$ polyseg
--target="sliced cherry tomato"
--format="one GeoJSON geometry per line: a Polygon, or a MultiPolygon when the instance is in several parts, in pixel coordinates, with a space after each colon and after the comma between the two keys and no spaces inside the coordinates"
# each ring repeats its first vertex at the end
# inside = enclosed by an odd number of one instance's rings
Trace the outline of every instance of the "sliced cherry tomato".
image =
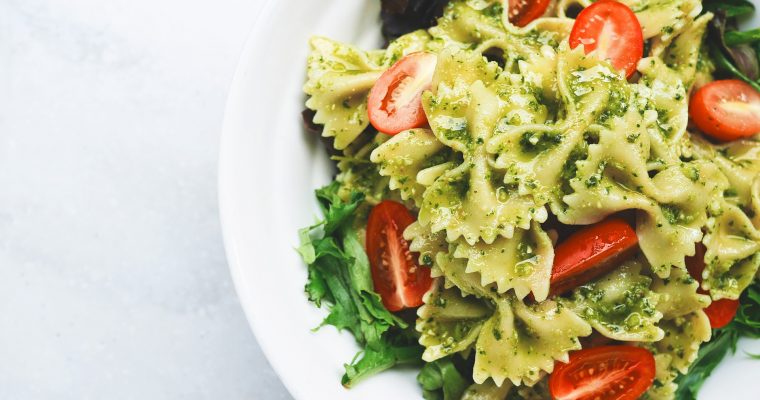
{"type": "Polygon", "coordinates": [[[584,228],[570,236],[555,249],[555,256],[550,283],[550,295],[559,295],[605,274],[618,265],[621,261],[630,256],[635,252],[638,241],[636,234],[632,227],[621,218],[613,218],[584,228]]]}
{"type": "Polygon", "coordinates": [[[624,71],[628,78],[635,72],[637,63],[643,56],[644,44],[641,26],[636,16],[628,6],[613,0],[599,0],[581,11],[577,17],[569,38],[570,48],[575,48],[579,45],[583,45],[586,55],[595,50],[599,58],[609,60],[616,69],[624,71]]]}
{"type": "Polygon", "coordinates": [[[421,267],[417,264],[417,254],[410,252],[408,243],[403,237],[403,232],[415,219],[405,206],[396,202],[387,200],[380,203],[371,210],[369,217],[366,234],[366,248],[369,258],[375,291],[379,293],[386,308],[393,312],[406,308],[419,307],[422,303],[423,295],[431,288],[433,281],[431,277],[429,268],[421,267]]]}
{"type": "MultiPolygon", "coordinates": [[[[738,300],[724,299],[720,299],[712,302],[704,311],[708,317],[711,327],[715,329],[724,327],[732,321],[738,310],[740,304],[738,300]]],[[[699,282],[700,286],[697,291],[702,294],[709,293],[701,288],[702,279],[702,274],[705,268],[704,258],[706,249],[700,242],[696,246],[695,256],[686,258],[687,269],[691,276],[699,282]]]]}
{"type": "Polygon", "coordinates": [[[717,139],[727,141],[748,137],[760,133],[760,93],[751,86],[743,81],[733,79],[713,81],[697,90],[690,100],[689,115],[700,130],[717,139]]]}
{"type": "Polygon", "coordinates": [[[382,74],[369,93],[368,102],[368,114],[370,122],[378,131],[386,134],[393,135],[408,129],[423,127],[427,124],[427,119],[421,104],[421,94],[430,87],[437,60],[434,54],[422,52],[416,52],[402,58],[382,74]]]}
{"type": "Polygon", "coordinates": [[[636,400],[652,385],[655,375],[655,361],[653,355],[645,349],[628,345],[615,345],[585,349],[571,353],[567,364],[559,362],[555,363],[555,368],[549,379],[549,387],[553,400],[636,400]]]}
{"type": "Polygon", "coordinates": [[[517,26],[522,27],[528,24],[545,13],[550,3],[550,0],[509,0],[509,6],[508,17],[510,22],[517,26]]]}
{"type": "Polygon", "coordinates": [[[738,300],[724,299],[715,300],[706,308],[704,310],[710,322],[711,328],[715,329],[724,327],[730,323],[734,318],[738,310],[740,304],[738,300]]]}

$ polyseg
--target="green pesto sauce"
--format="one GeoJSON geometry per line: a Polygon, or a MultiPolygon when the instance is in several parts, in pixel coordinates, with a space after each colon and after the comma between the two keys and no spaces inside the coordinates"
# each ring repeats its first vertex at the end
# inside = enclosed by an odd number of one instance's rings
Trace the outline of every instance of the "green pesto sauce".
{"type": "Polygon", "coordinates": [[[482,14],[491,19],[496,23],[499,24],[501,23],[501,18],[503,11],[503,5],[496,3],[482,10],[482,14]]]}
{"type": "Polygon", "coordinates": [[[560,174],[560,195],[563,196],[573,193],[573,189],[570,184],[571,179],[575,178],[577,174],[577,162],[583,160],[587,157],[588,146],[584,140],[581,145],[573,149],[565,163],[560,174]]]}
{"type": "Polygon", "coordinates": [[[420,169],[424,169],[443,164],[455,158],[454,152],[450,147],[445,147],[440,150],[431,156],[426,158],[422,164],[420,169]]]}
{"type": "Polygon", "coordinates": [[[629,99],[626,93],[622,90],[622,86],[614,86],[610,92],[607,104],[603,111],[599,115],[597,118],[597,123],[607,126],[607,121],[614,117],[623,117],[628,110],[629,106],[629,99]]]}
{"type": "Polygon", "coordinates": [[[449,181],[449,186],[455,196],[463,201],[465,199],[470,188],[470,176],[469,171],[457,179],[449,181]]]}
{"type": "Polygon", "coordinates": [[[574,300],[585,306],[580,316],[597,321],[612,332],[635,332],[646,327],[648,319],[655,315],[656,311],[655,305],[649,300],[649,290],[650,278],[629,286],[621,298],[613,299],[606,299],[604,290],[596,287],[592,283],[579,288],[574,295],[574,300]]]}
{"type": "Polygon", "coordinates": [[[448,353],[454,350],[461,340],[467,337],[473,329],[478,328],[482,324],[480,320],[459,321],[447,323],[430,320],[428,322],[435,325],[432,326],[432,331],[439,332],[438,339],[441,344],[442,352],[448,353]]]}
{"type": "Polygon", "coordinates": [[[603,177],[604,171],[607,165],[607,161],[605,160],[600,163],[595,173],[591,175],[586,179],[585,184],[587,188],[592,188],[597,186],[601,182],[603,177]]]}
{"type": "Polygon", "coordinates": [[[665,218],[670,225],[685,225],[690,223],[694,220],[694,216],[687,213],[677,206],[670,204],[664,204],[660,206],[662,211],[665,218]]]}
{"type": "Polygon", "coordinates": [[[553,148],[562,142],[562,135],[557,132],[526,132],[522,134],[519,142],[521,149],[524,153],[531,154],[537,154],[553,148]]]}

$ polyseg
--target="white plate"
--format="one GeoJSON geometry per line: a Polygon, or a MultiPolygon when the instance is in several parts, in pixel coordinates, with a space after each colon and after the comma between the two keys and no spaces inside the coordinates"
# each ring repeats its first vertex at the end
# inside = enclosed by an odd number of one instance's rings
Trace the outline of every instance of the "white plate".
{"type": "MultiPolygon", "coordinates": [[[[316,33],[370,48],[379,47],[378,0],[270,0],[263,9],[243,52],[228,99],[221,146],[219,196],[224,237],[230,267],[241,302],[260,345],[276,372],[295,399],[355,399],[422,398],[413,370],[392,370],[374,377],[347,391],[339,384],[344,364],[352,358],[358,348],[350,334],[340,334],[331,326],[314,333],[310,330],[318,325],[326,313],[307,302],[303,289],[306,278],[305,268],[293,248],[297,246],[297,229],[312,222],[318,214],[312,190],[330,181],[331,166],[319,141],[303,132],[300,118],[304,97],[302,93],[308,38],[316,33]]],[[[728,398],[749,399],[760,393],[760,362],[747,360],[740,351],[740,355],[725,363],[703,389],[701,399],[728,398]]],[[[760,352],[760,342],[744,343],[746,351],[760,352]]]]}

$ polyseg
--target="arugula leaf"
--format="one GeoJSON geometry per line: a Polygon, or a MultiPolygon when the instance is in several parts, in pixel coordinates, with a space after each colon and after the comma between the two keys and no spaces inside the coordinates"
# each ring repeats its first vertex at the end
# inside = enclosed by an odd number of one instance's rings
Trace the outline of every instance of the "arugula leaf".
{"type": "Polygon", "coordinates": [[[698,392],[705,381],[730,350],[735,348],[738,337],[737,331],[724,329],[714,331],[714,335],[713,339],[701,347],[697,358],[687,375],[681,375],[676,380],[678,387],[676,394],[675,399],[680,400],[696,400],[698,392]]]}
{"type": "Polygon", "coordinates": [[[391,314],[382,305],[377,294],[373,292],[369,262],[351,224],[356,209],[363,200],[363,196],[359,193],[352,194],[347,202],[342,202],[337,194],[338,185],[334,183],[316,191],[326,219],[311,229],[308,234],[301,232],[302,242],[298,252],[306,255],[303,260],[309,264],[309,279],[306,286],[306,291],[310,299],[318,305],[326,298],[332,301],[329,314],[322,323],[351,331],[359,343],[363,345],[379,341],[382,334],[392,326],[405,327],[405,323],[391,314]],[[315,230],[321,226],[321,233],[315,230]],[[318,237],[311,239],[311,233],[318,237]]]}
{"type": "Polygon", "coordinates": [[[750,2],[746,0],[704,0],[703,5],[704,9],[708,11],[715,12],[722,10],[726,12],[726,17],[731,17],[747,15],[753,13],[755,9],[754,5],[750,2]]]}
{"type": "Polygon", "coordinates": [[[697,357],[688,374],[679,376],[675,382],[679,385],[675,396],[675,400],[696,400],[698,392],[707,378],[728,353],[735,354],[738,340],[742,337],[760,338],[760,281],[756,280],[744,293],[740,299],[740,307],[733,321],[724,328],[713,330],[713,338],[701,347],[697,357]]]}
{"type": "Polygon", "coordinates": [[[322,300],[326,299],[330,301],[334,301],[328,290],[327,284],[320,271],[315,268],[308,268],[308,278],[307,283],[304,287],[310,301],[314,302],[317,307],[321,307],[322,300]]]}
{"type": "Polygon", "coordinates": [[[350,364],[345,365],[346,372],[342,378],[341,382],[345,387],[349,388],[365,378],[391,368],[397,365],[410,364],[418,364],[422,362],[421,358],[424,349],[414,340],[406,344],[393,344],[391,339],[378,342],[379,346],[375,347],[368,346],[365,350],[357,354],[350,364]]]}
{"type": "MultiPolygon", "coordinates": [[[[349,329],[360,343],[367,343],[363,332],[367,329],[359,318],[359,313],[348,275],[345,256],[342,252],[333,238],[326,238],[316,242],[316,251],[317,257],[315,261],[310,267],[318,270],[333,300],[333,304],[328,315],[322,323],[334,326],[340,330],[349,329]]],[[[387,326],[380,326],[381,330],[387,329],[387,326]]]]}
{"type": "Polygon", "coordinates": [[[472,382],[466,380],[456,367],[451,358],[447,357],[425,364],[417,376],[417,380],[423,388],[423,397],[427,400],[458,400],[466,390],[472,382]]]}
{"type": "Polygon", "coordinates": [[[756,80],[760,74],[760,63],[758,56],[753,48],[747,45],[741,45],[730,47],[726,44],[725,37],[726,29],[728,22],[727,14],[725,9],[720,8],[716,12],[715,17],[710,21],[709,30],[709,52],[719,69],[748,83],[760,92],[760,85],[756,80]]]}
{"type": "Polygon", "coordinates": [[[346,367],[346,372],[341,381],[348,387],[368,376],[402,363],[421,362],[422,349],[407,323],[390,312],[383,306],[380,296],[374,291],[369,261],[354,226],[357,216],[357,211],[364,201],[362,193],[352,193],[344,203],[337,193],[339,186],[336,181],[315,191],[325,220],[299,231],[300,246],[296,249],[308,267],[308,280],[304,288],[308,297],[318,308],[326,301],[329,313],[320,326],[331,325],[340,330],[349,330],[363,349],[346,367]]]}
{"type": "Polygon", "coordinates": [[[753,338],[760,338],[760,281],[756,280],[753,284],[747,288],[740,301],[741,305],[732,324],[736,324],[736,329],[743,336],[753,338]]]}
{"type": "Polygon", "coordinates": [[[760,28],[744,31],[731,31],[725,32],[724,38],[725,42],[728,46],[733,46],[743,44],[748,44],[760,41],[760,28]]]}
{"type": "Polygon", "coordinates": [[[364,195],[359,192],[352,192],[348,201],[344,204],[338,195],[339,183],[335,181],[330,184],[316,191],[316,196],[320,204],[322,210],[325,216],[324,225],[324,236],[329,236],[349,222],[353,222],[354,212],[364,199],[364,195]]]}
{"type": "Polygon", "coordinates": [[[734,76],[748,83],[754,88],[760,92],[760,83],[752,80],[748,77],[733,64],[723,53],[720,49],[713,45],[710,45],[709,49],[709,53],[711,57],[716,64],[716,66],[720,68],[734,76]]]}
{"type": "Polygon", "coordinates": [[[315,227],[307,227],[299,230],[299,234],[300,246],[296,248],[297,252],[301,255],[302,259],[308,264],[314,263],[316,257],[310,234],[311,230],[315,227]]]}
{"type": "Polygon", "coordinates": [[[381,297],[374,291],[369,261],[363,246],[359,241],[355,229],[347,229],[343,243],[346,256],[350,257],[349,270],[352,286],[359,294],[364,307],[372,318],[383,321],[391,326],[396,325],[402,328],[406,327],[405,322],[394,315],[385,308],[382,304],[381,297]]]}

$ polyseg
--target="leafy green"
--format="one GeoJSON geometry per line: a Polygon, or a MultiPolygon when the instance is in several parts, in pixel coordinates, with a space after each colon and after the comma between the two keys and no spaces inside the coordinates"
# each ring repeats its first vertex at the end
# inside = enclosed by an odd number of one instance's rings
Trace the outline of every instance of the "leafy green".
{"type": "Polygon", "coordinates": [[[353,222],[353,214],[364,199],[363,193],[355,192],[351,193],[348,201],[343,203],[338,194],[339,185],[336,181],[324,187],[319,189],[315,193],[325,218],[323,222],[324,236],[329,236],[348,223],[353,222]]]}
{"type": "Polygon", "coordinates": [[[366,377],[401,363],[419,362],[423,350],[416,342],[416,338],[409,334],[408,324],[388,311],[383,305],[380,296],[374,291],[368,258],[354,228],[358,209],[365,199],[361,193],[352,193],[348,201],[343,202],[338,195],[339,183],[334,183],[317,190],[316,195],[324,216],[323,221],[299,231],[300,246],[296,249],[308,266],[308,279],[305,290],[309,299],[319,307],[326,301],[329,312],[321,325],[331,325],[341,330],[349,330],[364,350],[358,354],[351,363],[346,365],[346,373],[342,380],[344,385],[349,386],[366,377]]]}
{"type": "Polygon", "coordinates": [[[756,52],[751,46],[744,44],[733,46],[728,46],[725,39],[727,27],[732,27],[736,25],[734,19],[730,19],[727,15],[727,10],[723,8],[723,5],[719,5],[714,18],[710,21],[709,30],[709,53],[719,70],[742,80],[753,86],[756,90],[760,91],[760,84],[757,80],[760,75],[760,61],[756,52]]]}
{"type": "Polygon", "coordinates": [[[734,76],[748,83],[754,88],[760,92],[760,84],[752,80],[748,77],[733,64],[723,53],[717,46],[710,45],[710,51],[709,53],[711,57],[716,64],[717,67],[734,76]]]}
{"type": "Polygon", "coordinates": [[[743,336],[753,338],[760,338],[760,281],[756,280],[745,292],[741,298],[740,307],[731,325],[735,325],[735,329],[743,336]]]}
{"type": "Polygon", "coordinates": [[[734,348],[739,337],[737,331],[726,328],[714,331],[712,340],[701,347],[697,358],[687,375],[679,376],[676,381],[678,388],[675,398],[679,400],[696,400],[698,392],[705,381],[730,350],[734,348]]]}
{"type": "Polygon", "coordinates": [[[298,248],[296,248],[297,252],[301,255],[302,259],[308,264],[310,264],[314,262],[316,258],[315,250],[314,249],[310,233],[313,227],[307,227],[299,230],[299,238],[300,244],[298,248]]]}
{"type": "Polygon", "coordinates": [[[705,0],[703,3],[704,9],[708,11],[715,12],[722,10],[726,12],[727,17],[733,17],[747,15],[753,13],[755,9],[754,5],[750,2],[746,0],[705,0]]]}
{"type": "Polygon", "coordinates": [[[743,44],[748,44],[756,42],[760,42],[760,28],[744,31],[729,31],[725,32],[724,38],[727,45],[732,46],[743,44]]]}
{"type": "Polygon", "coordinates": [[[705,381],[717,366],[729,352],[735,353],[738,340],[743,337],[754,338],[760,338],[760,281],[756,281],[745,291],[740,300],[740,307],[733,321],[726,327],[714,330],[712,340],[701,347],[697,358],[687,375],[679,376],[676,380],[678,387],[675,398],[677,400],[696,400],[698,392],[705,381]]]}
{"type": "Polygon", "coordinates": [[[345,365],[346,371],[341,381],[344,386],[350,387],[365,378],[393,367],[396,365],[409,364],[420,364],[423,351],[423,348],[418,344],[415,332],[411,329],[407,329],[402,331],[391,331],[375,346],[368,345],[363,351],[357,354],[350,364],[345,365]]]}
{"type": "Polygon", "coordinates": [[[472,382],[468,381],[458,370],[450,357],[446,357],[426,364],[421,370],[417,376],[417,380],[423,388],[423,397],[427,400],[456,400],[460,399],[462,395],[472,382]]]}

